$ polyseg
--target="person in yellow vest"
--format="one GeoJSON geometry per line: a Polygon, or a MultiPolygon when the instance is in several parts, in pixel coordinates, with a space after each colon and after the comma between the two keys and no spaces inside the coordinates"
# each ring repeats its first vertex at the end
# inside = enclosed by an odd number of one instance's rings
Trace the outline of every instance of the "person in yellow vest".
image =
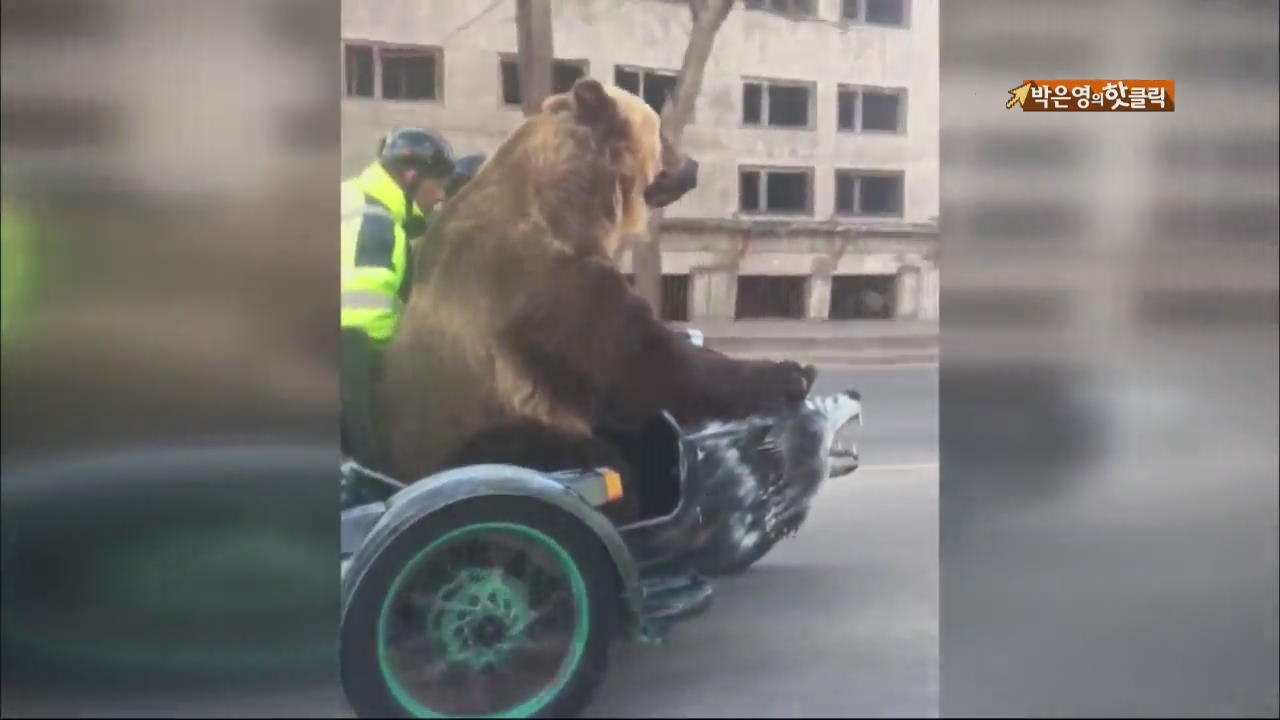
{"type": "Polygon", "coordinates": [[[0,284],[3,296],[0,300],[0,344],[11,347],[18,330],[30,326],[28,321],[35,302],[33,290],[41,285],[36,277],[40,240],[46,237],[44,223],[32,215],[27,207],[16,198],[6,195],[0,202],[0,247],[2,251],[0,262],[3,278],[0,284]]]}
{"type": "Polygon", "coordinates": [[[412,264],[410,239],[425,228],[425,218],[443,197],[445,186],[454,173],[454,155],[448,143],[436,133],[422,128],[399,128],[381,140],[377,158],[356,177],[341,183],[341,326],[342,438],[344,453],[373,468],[382,464],[382,443],[373,402],[373,387],[380,371],[382,351],[395,332],[409,291],[412,264]]]}

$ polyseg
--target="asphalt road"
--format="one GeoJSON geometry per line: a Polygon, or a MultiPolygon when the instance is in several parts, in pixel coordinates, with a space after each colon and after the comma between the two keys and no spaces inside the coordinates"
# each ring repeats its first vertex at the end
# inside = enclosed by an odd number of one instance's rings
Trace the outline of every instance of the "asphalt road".
{"type": "Polygon", "coordinates": [[[863,394],[866,421],[858,436],[863,468],[826,486],[801,533],[780,545],[743,576],[717,581],[714,605],[707,614],[677,626],[663,647],[621,646],[614,656],[609,678],[590,714],[597,717],[705,717],[938,716],[938,573],[937,368],[829,371],[819,376],[818,393],[853,387],[863,394]]]}
{"type": "Polygon", "coordinates": [[[848,389],[858,390],[862,395],[864,423],[857,436],[863,464],[867,466],[937,464],[938,458],[938,366],[896,368],[890,367],[853,370],[838,370],[820,369],[814,392],[819,394],[848,389]]]}

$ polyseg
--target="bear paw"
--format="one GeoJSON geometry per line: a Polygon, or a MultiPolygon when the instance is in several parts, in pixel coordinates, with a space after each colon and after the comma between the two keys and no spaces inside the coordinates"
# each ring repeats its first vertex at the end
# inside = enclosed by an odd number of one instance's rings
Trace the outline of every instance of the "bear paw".
{"type": "Polygon", "coordinates": [[[753,410],[779,411],[795,407],[806,399],[816,378],[817,370],[813,365],[801,365],[792,361],[754,363],[748,378],[748,390],[744,393],[758,403],[753,410]]]}

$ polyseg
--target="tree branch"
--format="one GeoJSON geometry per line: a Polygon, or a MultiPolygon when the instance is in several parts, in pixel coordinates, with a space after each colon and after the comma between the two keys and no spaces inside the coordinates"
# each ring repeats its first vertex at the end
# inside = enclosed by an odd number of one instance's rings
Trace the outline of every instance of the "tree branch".
{"type": "MultiPolygon", "coordinates": [[[[663,133],[676,149],[681,145],[684,130],[691,119],[701,87],[706,66],[718,31],[737,0],[688,0],[693,22],[677,81],[674,102],[669,97],[662,108],[663,133]]],[[[665,213],[659,209],[650,212],[645,239],[631,243],[632,259],[636,291],[647,300],[657,313],[661,313],[661,288],[662,268],[660,228],[665,213]]]]}
{"type": "Polygon", "coordinates": [[[669,141],[679,148],[684,130],[692,116],[701,87],[705,70],[718,31],[735,4],[735,0],[689,0],[694,22],[682,62],[675,93],[675,104],[667,103],[663,111],[664,129],[669,141]]]}

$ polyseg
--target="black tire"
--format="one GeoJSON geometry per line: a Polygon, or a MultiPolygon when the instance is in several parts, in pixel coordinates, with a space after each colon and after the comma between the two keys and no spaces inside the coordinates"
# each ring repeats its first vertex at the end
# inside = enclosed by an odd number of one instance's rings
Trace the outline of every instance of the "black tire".
{"type": "Polygon", "coordinates": [[[349,704],[359,717],[444,717],[443,712],[413,708],[398,699],[378,657],[383,612],[390,609],[388,595],[402,575],[415,571],[413,566],[439,544],[498,525],[522,528],[554,543],[544,547],[558,560],[568,559],[582,581],[577,587],[583,594],[571,588],[574,633],[554,678],[529,700],[492,711],[492,717],[566,717],[578,714],[593,700],[606,674],[609,648],[620,608],[617,575],[612,560],[594,532],[573,516],[538,500],[508,496],[491,496],[464,501],[418,519],[393,534],[380,548],[365,547],[359,553],[349,572],[358,572],[360,564],[369,565],[343,608],[339,656],[341,682],[349,704]],[[586,638],[580,641],[583,626],[586,638]]]}

